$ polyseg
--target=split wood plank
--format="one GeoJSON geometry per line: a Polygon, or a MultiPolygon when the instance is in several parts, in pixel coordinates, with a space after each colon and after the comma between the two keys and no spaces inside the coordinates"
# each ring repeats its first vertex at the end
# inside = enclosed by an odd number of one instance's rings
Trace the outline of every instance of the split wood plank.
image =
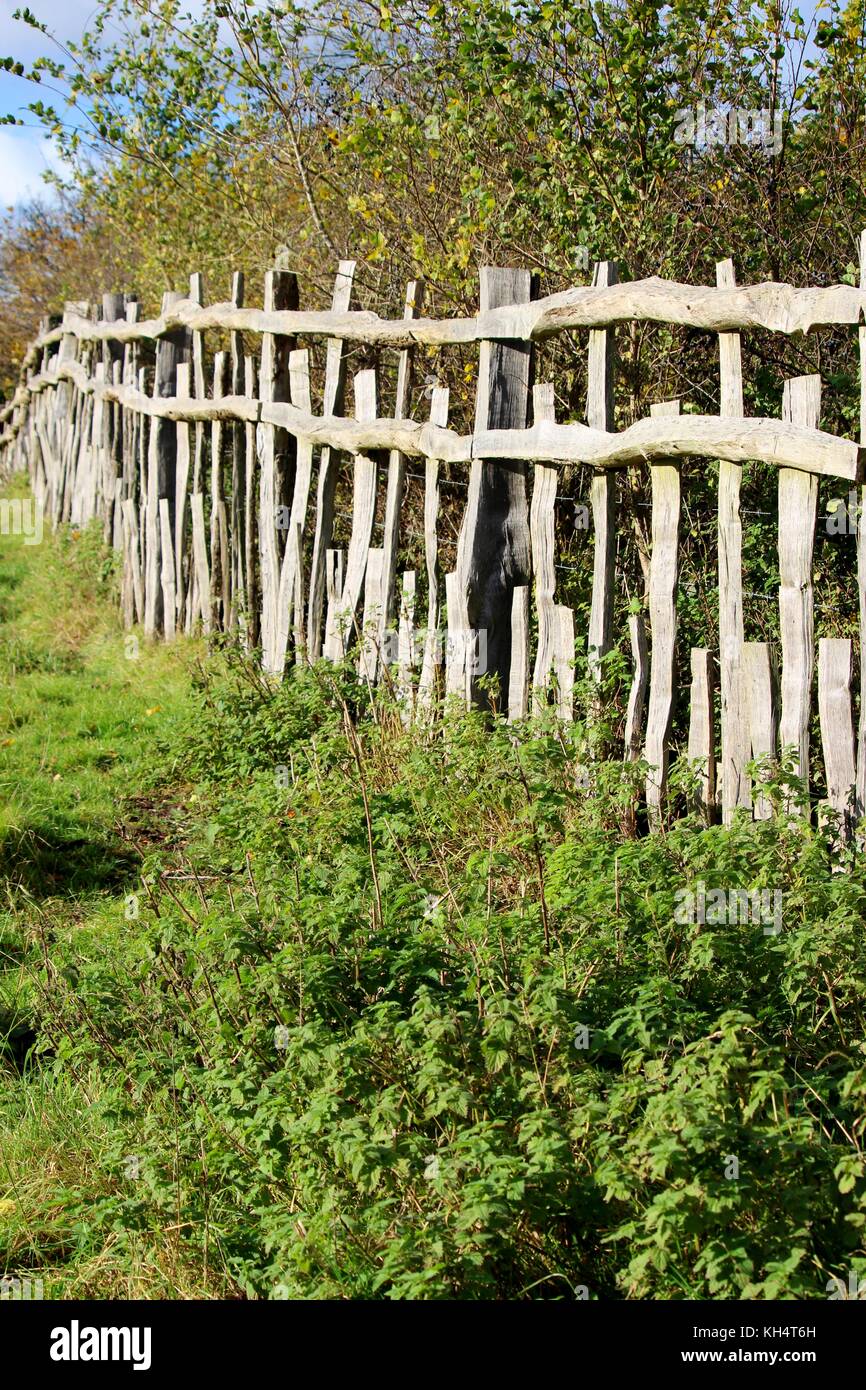
{"type": "MultiPolygon", "coordinates": [[[[301,546],[287,543],[282,562],[277,623],[274,649],[273,672],[282,675],[287,652],[290,632],[295,626],[295,585],[303,586],[303,551],[301,546]]],[[[293,536],[296,530],[301,534],[306,519],[312,475],[312,445],[307,441],[297,440],[295,474],[291,507],[286,524],[288,536],[293,536]]],[[[309,351],[304,349],[293,351],[289,357],[290,392],[292,403],[307,411],[311,410],[309,351]]]]}
{"type": "MultiPolygon", "coordinates": [[[[256,485],[257,449],[255,425],[250,421],[245,424],[244,509],[243,559],[244,566],[245,622],[246,647],[249,652],[256,646],[259,634],[256,559],[258,531],[255,500],[257,490],[256,485]]],[[[246,356],[244,362],[244,381],[245,395],[249,400],[256,396],[256,368],[254,358],[246,356]]]]}
{"type": "MultiPolygon", "coordinates": [[[[614,593],[614,575],[616,542],[615,517],[616,479],[608,470],[595,470],[591,483],[591,500],[594,534],[593,578],[588,638],[589,671],[594,680],[601,680],[603,659],[611,649],[614,593]]],[[[614,329],[595,329],[589,333],[587,423],[594,430],[609,432],[614,431],[614,407],[616,347],[614,329]]],[[[599,289],[619,283],[619,267],[616,261],[596,262],[592,284],[599,289]]]]}
{"type": "MultiPolygon", "coordinates": [[[[115,402],[107,411],[104,420],[104,442],[102,487],[103,537],[104,543],[114,545],[116,537],[116,512],[119,519],[118,492],[123,460],[122,449],[121,406],[115,402]]],[[[114,339],[104,339],[102,346],[107,380],[119,382],[122,376],[123,345],[114,339]]],[[[102,318],[106,323],[125,322],[125,298],[123,293],[111,292],[102,295],[102,318]]]]}
{"type": "MultiPolygon", "coordinates": [[[[263,422],[258,425],[257,446],[259,465],[259,513],[258,517],[260,572],[260,626],[263,670],[272,672],[276,665],[275,649],[278,615],[280,560],[276,527],[280,482],[279,453],[285,446],[285,435],[275,425],[263,422]]],[[[259,391],[262,402],[282,402],[287,400],[289,392],[288,357],[295,345],[292,339],[268,333],[262,337],[259,391]]],[[[298,298],[297,278],[292,272],[275,268],[265,274],[265,313],[296,307],[298,298]]]]}
{"type": "Polygon", "coordinates": [[[322,652],[324,658],[333,662],[339,661],[344,653],[338,625],[338,617],[342,595],[345,557],[342,549],[331,548],[326,551],[325,560],[326,594],[327,600],[325,637],[322,652]]]}
{"type": "MultiPolygon", "coordinates": [[[[227,552],[227,531],[223,466],[223,449],[224,431],[222,422],[215,419],[211,426],[210,493],[210,560],[213,610],[212,623],[216,630],[228,630],[230,611],[230,556],[227,552]]],[[[225,397],[229,376],[230,362],[226,352],[216,352],[213,361],[213,399],[217,401],[225,397]]]]}
{"type": "MultiPolygon", "coordinates": [[[[778,754],[778,675],[777,664],[772,646],[765,642],[744,642],[742,652],[743,699],[748,719],[750,756],[752,760],[775,759],[778,754]]],[[[773,813],[772,803],[767,794],[756,787],[754,791],[754,815],[756,819],[770,819],[773,813]]]]}
{"type": "Polygon", "coordinates": [[[643,729],[649,669],[648,649],[644,614],[632,613],[629,617],[629,634],[634,670],[628,701],[625,725],[624,743],[625,760],[634,762],[639,759],[644,737],[643,729]]]}
{"type": "MultiPolygon", "coordinates": [[[[530,509],[530,542],[535,584],[538,639],[533,676],[534,706],[536,713],[546,704],[553,664],[556,622],[554,610],[555,580],[555,504],[559,475],[558,468],[545,463],[535,463],[533,470],[533,485],[530,509]]],[[[533,419],[535,423],[545,420],[555,421],[554,387],[552,383],[540,383],[533,386],[533,419]]]]}
{"type": "Polygon", "coordinates": [[[818,691],[819,715],[829,809],[837,816],[840,837],[844,842],[850,838],[856,812],[855,798],[856,766],[851,691],[853,656],[851,639],[821,638],[818,645],[818,691]]]}
{"type": "MultiPolygon", "coordinates": [[[[398,695],[403,703],[402,715],[404,724],[411,723],[414,706],[415,632],[415,615],[417,588],[417,578],[416,571],[403,571],[401,586],[397,636],[397,683],[398,695]]],[[[383,647],[383,660],[388,661],[388,652],[383,647]]]]}
{"type": "MultiPolygon", "coordinates": [[[[139,542],[139,524],[136,503],[134,498],[123,499],[121,506],[127,532],[128,558],[134,613],[134,622],[143,623],[144,613],[144,591],[139,542]]],[[[132,619],[128,625],[132,626],[132,619]]]]}
{"type": "Polygon", "coordinates": [[[163,606],[163,633],[166,641],[173,641],[176,633],[176,601],[174,549],[172,538],[172,526],[169,501],[168,497],[161,497],[159,501],[160,535],[161,583],[163,606]]]}
{"type": "MultiPolygon", "coordinates": [[[[647,810],[652,825],[660,823],[667,778],[670,728],[673,715],[677,615],[678,541],[680,510],[680,472],[677,463],[651,465],[652,508],[649,601],[651,656],[645,754],[649,767],[646,786],[647,810]]],[[[655,416],[680,414],[680,402],[675,400],[650,406],[655,416]]]]}
{"type": "MultiPolygon", "coordinates": [[[[231,494],[228,532],[230,546],[229,569],[229,604],[226,625],[228,632],[235,629],[246,606],[244,548],[245,517],[244,512],[246,489],[244,476],[246,458],[243,422],[235,421],[231,428],[231,494]]],[[[232,395],[242,395],[244,390],[244,341],[242,332],[233,331],[230,338],[230,389],[232,395]]],[[[245,281],[242,271],[232,275],[231,300],[234,307],[242,308],[244,303],[245,281]]]]}
{"type": "Polygon", "coordinates": [[[364,599],[362,627],[359,642],[359,676],[371,687],[375,684],[380,660],[379,642],[384,578],[384,552],[382,548],[368,548],[364,579],[364,599]]]}
{"type": "Polygon", "coordinates": [[[566,605],[554,605],[554,618],[553,670],[554,674],[557,717],[564,722],[571,722],[573,718],[574,688],[575,639],[573,610],[566,605]]]}
{"type": "MultiPolygon", "coordinates": [[[[176,463],[174,548],[175,564],[175,586],[177,619],[180,624],[186,609],[186,588],[190,566],[187,551],[186,524],[191,457],[190,440],[190,427],[188,423],[180,421],[176,423],[176,463]]],[[[190,381],[190,363],[181,363],[177,369],[177,394],[189,393],[190,381]]]]}
{"type": "MultiPolygon", "coordinates": [[[[749,757],[748,717],[744,702],[741,666],[744,639],[742,569],[742,525],[740,505],[742,465],[722,459],[719,464],[718,501],[718,541],[721,759],[720,782],[723,823],[730,824],[736,809],[751,806],[751,791],[745,767],[749,757]]],[[[738,333],[719,334],[720,382],[720,415],[724,418],[744,417],[741,339],[738,333]]],[[[718,263],[716,269],[717,283],[722,289],[735,286],[734,264],[730,259],[718,263]]]]}
{"type": "MultiPolygon", "coordinates": [[[[200,330],[193,330],[191,344],[192,384],[194,397],[202,403],[207,397],[205,370],[204,332],[200,330]]],[[[204,421],[196,421],[193,478],[193,493],[202,490],[203,478],[205,444],[204,421]]],[[[189,300],[198,307],[203,306],[204,298],[203,276],[195,271],[190,277],[189,292],[189,300]]]]}
{"type": "MultiPolygon", "coordinates": [[[[406,459],[400,450],[392,450],[389,455],[387,477],[383,540],[384,562],[383,598],[380,631],[380,650],[384,651],[386,643],[385,635],[393,620],[400,523],[405,485],[406,459]]],[[[408,347],[400,352],[397,374],[394,415],[395,420],[405,418],[409,401],[412,354],[408,347]]],[[[404,303],[404,320],[411,320],[418,317],[424,296],[424,281],[415,279],[407,285],[404,303]]]]}
{"type": "MultiPolygon", "coordinates": [[[[418,703],[425,711],[430,709],[436,689],[436,672],[441,663],[439,588],[438,579],[438,545],[437,526],[440,503],[439,476],[439,461],[435,458],[427,458],[425,462],[424,525],[425,557],[428,592],[427,621],[425,632],[421,674],[418,685],[418,703]]],[[[430,423],[437,427],[446,428],[448,419],[449,393],[448,388],[434,387],[431,394],[430,423]]]]}
{"type": "MultiPolygon", "coordinates": [[[[358,453],[353,460],[353,491],[352,520],[343,587],[336,622],[343,656],[347,651],[354,635],[365,576],[375,515],[378,471],[376,458],[358,453]]],[[[362,421],[376,418],[376,373],[374,369],[367,369],[356,374],[354,380],[355,416],[362,421]]]]}
{"type": "Polygon", "coordinates": [[[691,654],[690,718],[688,742],[688,758],[699,776],[699,788],[695,808],[708,824],[712,821],[715,804],[715,752],[713,695],[714,679],[712,654],[708,648],[692,648],[691,654]]]}
{"type": "Polygon", "coordinates": [[[192,522],[193,556],[196,575],[196,587],[203,633],[208,636],[212,630],[212,614],[210,574],[207,551],[207,539],[204,514],[204,498],[201,492],[192,493],[190,501],[192,522]]]}
{"type": "MultiPolygon", "coordinates": [[[[325,607],[326,581],[326,554],[332,543],[335,492],[338,468],[330,445],[326,444],[320,452],[316,507],[316,517],[311,560],[307,626],[307,640],[309,659],[314,662],[322,653],[322,624],[325,607]]],[[[323,403],[323,414],[337,416],[342,413],[345,378],[345,343],[336,337],[327,343],[323,403]]],[[[332,313],[341,314],[349,310],[355,269],[355,261],[340,261],[332,297],[332,313]]]]}
{"type": "Polygon", "coordinates": [[[509,723],[524,719],[528,712],[530,675],[530,585],[514,585],[512,592],[511,627],[511,664],[509,676],[507,712],[509,723]]]}
{"type": "Polygon", "coordinates": [[[293,639],[294,645],[294,656],[296,665],[302,664],[307,660],[305,628],[305,603],[302,530],[299,524],[290,527],[289,543],[294,553],[293,562],[296,576],[293,599],[294,611],[293,639]]]}
{"type": "Polygon", "coordinates": [[[466,693],[466,651],[465,618],[462,611],[459,577],[456,571],[450,571],[445,576],[447,639],[445,661],[445,696],[447,701],[456,696],[465,701],[466,693]]]}
{"type": "MultiPolygon", "coordinates": [[[[148,461],[145,572],[145,635],[154,635],[163,625],[161,578],[159,502],[162,497],[168,499],[171,523],[173,527],[176,484],[176,430],[167,418],[156,416],[151,423],[148,461]]],[[[153,393],[155,398],[171,397],[176,388],[177,365],[189,359],[190,343],[187,331],[181,328],[161,338],[157,344],[153,393]]],[[[169,291],[163,297],[163,313],[183,298],[178,292],[169,291]]]]}
{"type": "MultiPolygon", "coordinates": [[[[809,766],[809,725],[814,667],[814,608],[812,568],[817,511],[818,489],[815,477],[800,470],[780,469],[778,484],[778,546],[780,579],[779,600],[782,664],[780,737],[783,750],[793,746],[796,772],[808,792],[809,766]]],[[[784,387],[783,418],[797,424],[816,427],[820,414],[820,376],[810,375],[787,380],[784,387]]]]}

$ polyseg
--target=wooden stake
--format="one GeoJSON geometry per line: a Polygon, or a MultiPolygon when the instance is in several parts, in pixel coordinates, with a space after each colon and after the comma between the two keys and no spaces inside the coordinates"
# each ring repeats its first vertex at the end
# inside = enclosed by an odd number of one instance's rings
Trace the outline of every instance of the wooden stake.
{"type": "MultiPolygon", "coordinates": [[[[744,706],[741,668],[744,637],[742,579],[742,528],[740,506],[742,465],[721,459],[719,466],[718,504],[719,630],[721,711],[721,794],[723,821],[729,825],[737,808],[751,806],[750,785],[744,768],[749,756],[748,714],[744,706]]],[[[739,333],[721,333],[719,337],[720,371],[720,415],[725,418],[740,418],[744,416],[741,342],[739,333]]],[[[719,288],[734,288],[735,280],[733,261],[725,260],[717,264],[716,277],[719,288]]]]}
{"type": "MultiPolygon", "coordinates": [[[[554,658],[556,627],[554,608],[555,582],[555,502],[559,478],[559,469],[543,463],[533,465],[533,486],[530,513],[530,534],[532,563],[535,579],[538,642],[533,676],[534,706],[536,713],[546,704],[554,658]]],[[[533,422],[555,421],[554,388],[552,383],[539,383],[533,387],[533,422]]]]}
{"type": "MultiPolygon", "coordinates": [[[[650,560],[649,605],[651,640],[651,657],[645,757],[649,767],[646,790],[648,812],[651,824],[659,825],[667,777],[670,729],[673,713],[675,673],[676,603],[678,568],[678,538],[680,507],[680,472],[677,463],[651,465],[652,509],[652,544],[650,560]]],[[[680,403],[676,400],[651,406],[651,414],[658,415],[679,415],[680,403]]]]}
{"type": "Polygon", "coordinates": [[[691,656],[690,721],[688,747],[688,759],[699,769],[700,785],[696,808],[708,824],[712,821],[715,807],[715,767],[713,693],[713,662],[711,652],[706,648],[692,648],[691,656]]]}
{"type": "MultiPolygon", "coordinates": [[[[439,629],[438,547],[437,524],[440,502],[439,479],[439,461],[429,457],[425,462],[424,534],[428,595],[427,624],[425,634],[421,673],[418,686],[418,704],[428,711],[433,701],[436,684],[436,672],[441,663],[441,647],[439,629]]],[[[448,388],[434,387],[431,397],[430,424],[443,428],[447,426],[449,402],[448,388]]]]}
{"type": "MultiPolygon", "coordinates": [[[[814,626],[812,569],[818,490],[816,477],[803,471],[784,468],[778,474],[778,537],[780,584],[779,596],[782,661],[780,737],[783,750],[793,746],[795,757],[795,770],[808,791],[809,769],[809,724],[814,664],[814,626]]],[[[816,429],[820,414],[820,376],[812,375],[785,381],[783,401],[783,420],[816,429]]]]}
{"type": "Polygon", "coordinates": [[[841,841],[847,841],[850,837],[854,822],[856,769],[851,694],[853,659],[851,640],[822,638],[819,642],[818,657],[818,688],[819,714],[827,790],[827,804],[838,817],[841,841]]]}
{"type": "MultiPolygon", "coordinates": [[[[472,651],[465,654],[468,692],[474,704],[483,701],[478,677],[485,675],[498,679],[500,707],[508,709],[511,656],[511,604],[514,585],[528,583],[531,562],[525,462],[506,458],[496,462],[480,457],[472,459],[466,508],[458,542],[457,568],[459,597],[464,608],[467,634],[471,633],[472,651]],[[478,657],[482,631],[486,641],[486,671],[481,672],[478,657]]],[[[522,429],[526,426],[532,364],[531,343],[523,341],[486,341],[481,342],[476,407],[476,432],[522,429]]],[[[484,267],[481,272],[480,309],[482,314],[501,306],[529,303],[532,286],[529,271],[484,267]]]]}
{"type": "MultiPolygon", "coordinates": [[[[320,454],[316,509],[316,519],[311,562],[307,628],[308,659],[315,661],[322,653],[322,622],[325,602],[326,580],[325,572],[326,554],[332,543],[334,498],[337,476],[337,464],[329,447],[323,447],[320,454]]],[[[327,344],[323,407],[324,415],[342,414],[345,377],[345,342],[333,338],[327,344]]],[[[343,260],[339,266],[332,298],[332,311],[344,314],[349,308],[356,262],[343,260]]]]}
{"type": "MultiPolygon", "coordinates": [[[[594,568],[588,640],[589,670],[596,681],[601,679],[603,657],[610,651],[613,614],[615,549],[616,543],[615,514],[616,479],[609,471],[594,471],[591,486],[591,502],[594,531],[594,568]]],[[[589,332],[587,423],[593,429],[610,432],[614,430],[615,334],[613,329],[597,329],[589,332]]],[[[611,261],[596,263],[592,284],[599,288],[617,284],[619,279],[618,263],[611,261]]]]}
{"type": "MultiPolygon", "coordinates": [[[[400,519],[405,487],[405,456],[397,449],[389,453],[383,540],[384,560],[383,599],[380,632],[380,647],[383,651],[386,643],[385,634],[393,620],[395,604],[395,587],[399,541],[400,519]]],[[[405,419],[409,402],[410,380],[412,360],[410,348],[401,350],[398,365],[394,419],[405,419]]],[[[424,281],[417,280],[408,283],[404,305],[404,319],[408,321],[418,317],[424,297],[424,281]]]]}

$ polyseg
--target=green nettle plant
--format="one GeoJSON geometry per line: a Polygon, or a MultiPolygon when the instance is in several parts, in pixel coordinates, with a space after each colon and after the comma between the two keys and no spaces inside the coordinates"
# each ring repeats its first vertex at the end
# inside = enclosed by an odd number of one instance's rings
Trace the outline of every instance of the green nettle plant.
{"type": "MultiPolygon", "coordinates": [[[[93,925],[37,916],[22,931],[30,954],[31,1072],[86,1089],[111,1138],[98,1191],[63,1194],[71,1250],[105,1239],[131,1241],[162,1225],[180,1229],[183,1257],[249,1298],[824,1298],[830,1279],[866,1274],[864,1251],[864,876],[859,864],[834,874],[829,841],[793,815],[705,830],[682,818],[664,833],[634,838],[627,818],[642,767],[595,766],[583,721],[565,729],[547,714],[518,728],[476,713],[450,714],[444,735],[405,730],[393,705],[370,701],[349,669],[313,668],[273,689],[247,661],[228,650],[221,671],[201,669],[194,706],[159,759],[195,789],[195,832],[183,848],[161,846],[143,862],[134,924],[122,903],[93,925]],[[685,892],[780,891],[783,929],[774,935],[757,916],[677,910],[685,892]]],[[[788,803],[788,773],[764,767],[764,791],[788,803]]]]}

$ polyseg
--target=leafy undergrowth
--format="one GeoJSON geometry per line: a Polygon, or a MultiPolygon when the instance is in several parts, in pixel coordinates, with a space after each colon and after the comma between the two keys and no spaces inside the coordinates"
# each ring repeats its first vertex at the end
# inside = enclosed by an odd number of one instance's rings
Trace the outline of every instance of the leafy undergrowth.
{"type": "MultiPolygon", "coordinates": [[[[57,855],[62,884],[35,890],[20,837],[8,897],[5,988],[34,1043],[25,1061],[7,1068],[0,1121],[0,1259],[9,1273],[43,1276],[46,1297],[478,1298],[827,1298],[828,1280],[866,1276],[863,1130],[866,1105],[864,909],[866,881],[859,859],[834,873],[828,841],[801,822],[778,819],[701,832],[689,819],[660,834],[631,837],[631,787],[642,770],[587,762],[583,731],[539,722],[519,728],[453,713],[442,731],[406,730],[386,699],[372,708],[350,671],[301,670],[274,691],[241,656],[215,652],[191,682],[189,650],[143,649],[131,664],[99,585],[77,654],[79,677],[42,669],[17,676],[3,705],[8,727],[42,721],[28,757],[47,745],[46,778],[61,755],[60,731],[99,720],[92,750],[118,749],[119,759],[97,767],[70,750],[59,783],[17,790],[20,820],[65,818],[98,839],[171,807],[165,832],[133,836],[141,860],[119,875],[69,882],[65,852],[57,855]],[[683,889],[780,891],[782,922],[681,911],[683,889]],[[52,713],[52,689],[71,698],[52,713]]],[[[65,576],[73,543],[63,538],[39,558],[65,576]]],[[[33,569],[21,581],[11,640],[24,622],[33,569]]],[[[55,649],[49,629],[35,645],[37,667],[55,649]]]]}

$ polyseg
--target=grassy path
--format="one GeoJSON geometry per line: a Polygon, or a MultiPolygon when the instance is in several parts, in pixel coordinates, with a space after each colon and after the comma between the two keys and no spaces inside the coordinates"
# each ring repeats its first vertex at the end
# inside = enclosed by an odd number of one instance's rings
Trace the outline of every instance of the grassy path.
{"type": "Polygon", "coordinates": [[[174,649],[130,641],[119,625],[110,574],[100,562],[100,536],[95,530],[49,538],[29,547],[19,536],[0,536],[0,1049],[0,1272],[43,1278],[45,1297],[145,1297],[168,1291],[177,1283],[176,1271],[163,1275],[146,1244],[136,1253],[127,1238],[93,1249],[82,1217],[89,1197],[105,1190],[118,1166],[113,1133],[101,1109],[98,1077],[88,1091],[49,1070],[22,1079],[21,1068],[33,1036],[29,1024],[31,979],[23,963],[36,935],[49,944],[56,935],[76,930],[105,938],[106,948],[116,932],[135,929],[126,919],[125,899],[137,884],[140,849],[185,836],[187,825],[182,797],[174,794],[174,772],[168,754],[189,707],[191,663],[200,652],[196,643],[184,642],[174,649]]]}

